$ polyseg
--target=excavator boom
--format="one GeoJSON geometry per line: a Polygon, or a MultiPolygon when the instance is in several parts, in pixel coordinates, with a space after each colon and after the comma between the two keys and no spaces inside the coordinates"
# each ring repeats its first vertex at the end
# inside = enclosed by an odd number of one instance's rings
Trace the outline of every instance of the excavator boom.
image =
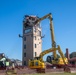
{"type": "MultiPolygon", "coordinates": [[[[52,47],[56,48],[56,44],[54,36],[54,31],[53,24],[52,19],[53,21],[52,14],[50,13],[46,15],[41,18],[38,19],[35,23],[36,25],[39,21],[40,22],[45,19],[48,18],[50,21],[50,30],[52,42],[52,47]]],[[[56,60],[57,54],[56,56],[56,51],[53,51],[53,55],[56,60]]]]}

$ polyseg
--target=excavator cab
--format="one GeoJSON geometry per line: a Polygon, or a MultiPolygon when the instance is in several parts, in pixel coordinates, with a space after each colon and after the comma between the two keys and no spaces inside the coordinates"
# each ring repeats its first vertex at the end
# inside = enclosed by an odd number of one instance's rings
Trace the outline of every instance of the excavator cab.
{"type": "MultiPolygon", "coordinates": [[[[54,59],[54,57],[52,56],[47,56],[47,57],[46,61],[52,64],[63,65],[64,65],[64,63],[62,57],[61,57],[54,59]]],[[[65,63],[68,64],[68,59],[65,57],[64,56],[65,63]]]]}
{"type": "Polygon", "coordinates": [[[29,67],[33,69],[44,69],[45,67],[44,61],[40,61],[40,57],[35,57],[34,60],[29,60],[29,67]]]}

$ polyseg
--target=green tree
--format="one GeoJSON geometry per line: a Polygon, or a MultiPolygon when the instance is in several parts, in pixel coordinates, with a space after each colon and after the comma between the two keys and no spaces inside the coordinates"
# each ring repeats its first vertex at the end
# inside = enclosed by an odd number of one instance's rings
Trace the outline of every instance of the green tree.
{"type": "Polygon", "coordinates": [[[76,57],[76,52],[73,52],[70,54],[70,58],[76,57]]]}

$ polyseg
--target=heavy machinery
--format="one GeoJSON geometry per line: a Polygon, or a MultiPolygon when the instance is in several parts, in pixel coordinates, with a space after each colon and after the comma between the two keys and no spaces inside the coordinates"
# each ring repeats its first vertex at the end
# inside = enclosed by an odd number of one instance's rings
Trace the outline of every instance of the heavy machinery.
{"type": "Polygon", "coordinates": [[[58,65],[62,64],[60,65],[64,65],[68,64],[68,62],[67,58],[66,58],[61,50],[60,46],[58,45],[57,47],[56,44],[54,37],[54,31],[53,24],[52,19],[53,21],[52,14],[50,13],[46,15],[41,18],[37,19],[34,24],[36,25],[38,23],[47,18],[50,20],[50,29],[52,42],[52,48],[51,48],[40,53],[39,57],[35,57],[34,59],[30,60],[29,61],[29,67],[35,69],[43,70],[44,71],[46,67],[45,62],[43,60],[43,56],[48,53],[53,52],[53,55],[54,59],[52,60],[52,64],[58,65]],[[61,56],[58,60],[56,52],[57,50],[61,56]]]}

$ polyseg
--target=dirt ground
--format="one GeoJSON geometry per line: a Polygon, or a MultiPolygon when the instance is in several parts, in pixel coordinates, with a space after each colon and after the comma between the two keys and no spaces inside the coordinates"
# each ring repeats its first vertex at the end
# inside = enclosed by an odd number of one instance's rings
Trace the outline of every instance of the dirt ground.
{"type": "MultiPolygon", "coordinates": [[[[76,73],[72,72],[74,73],[66,73],[65,74],[64,69],[47,69],[46,68],[45,73],[37,73],[37,70],[35,69],[31,69],[26,67],[24,68],[19,68],[21,69],[17,68],[14,70],[9,70],[8,69],[7,74],[6,73],[6,71],[4,70],[0,70],[0,75],[69,75],[76,75],[76,73]]],[[[75,70],[76,70],[76,69],[75,68],[75,70]]]]}

